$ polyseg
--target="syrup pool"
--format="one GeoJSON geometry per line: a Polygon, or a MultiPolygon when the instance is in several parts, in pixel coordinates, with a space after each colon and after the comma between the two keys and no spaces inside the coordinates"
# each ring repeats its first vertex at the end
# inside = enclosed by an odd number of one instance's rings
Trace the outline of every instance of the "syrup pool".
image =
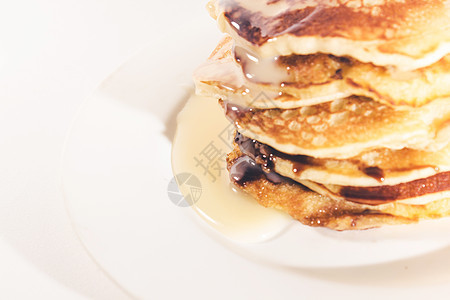
{"type": "MultiPolygon", "coordinates": [[[[234,187],[230,182],[225,160],[226,154],[230,152],[234,133],[234,127],[225,117],[223,112],[216,99],[196,96],[192,96],[177,117],[177,129],[172,148],[172,167],[174,175],[185,173],[191,174],[198,178],[201,184],[201,192],[199,197],[192,206],[196,213],[212,227],[230,239],[241,242],[259,242],[268,240],[278,235],[292,223],[291,218],[283,212],[270,208],[266,208],[260,205],[252,198],[234,187]]],[[[187,185],[179,184],[180,192],[187,197],[191,191],[187,185]]]]}

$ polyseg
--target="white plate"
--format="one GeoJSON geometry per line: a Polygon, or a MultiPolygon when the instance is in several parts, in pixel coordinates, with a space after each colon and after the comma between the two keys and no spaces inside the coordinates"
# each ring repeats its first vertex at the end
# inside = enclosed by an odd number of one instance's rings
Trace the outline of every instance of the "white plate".
{"type": "Polygon", "coordinates": [[[110,276],[132,294],[141,298],[153,298],[196,297],[200,299],[241,299],[245,298],[274,299],[317,296],[319,290],[322,296],[350,295],[365,292],[375,286],[370,292],[372,296],[392,295],[392,286],[400,287],[414,283],[406,292],[419,297],[426,294],[428,284],[433,284],[436,291],[449,289],[445,284],[450,276],[448,237],[443,229],[448,228],[449,222],[430,223],[404,228],[389,228],[373,231],[342,233],[310,228],[296,224],[280,237],[265,243],[253,244],[235,243],[222,237],[208,227],[188,208],[178,208],[167,198],[167,185],[172,177],[170,165],[170,141],[174,133],[175,117],[191,91],[191,72],[208,54],[219,38],[216,29],[201,11],[191,13],[193,21],[178,25],[164,33],[177,39],[162,38],[130,60],[105,81],[84,105],[75,120],[66,143],[63,165],[63,184],[68,209],[79,236],[92,256],[110,276]]]}

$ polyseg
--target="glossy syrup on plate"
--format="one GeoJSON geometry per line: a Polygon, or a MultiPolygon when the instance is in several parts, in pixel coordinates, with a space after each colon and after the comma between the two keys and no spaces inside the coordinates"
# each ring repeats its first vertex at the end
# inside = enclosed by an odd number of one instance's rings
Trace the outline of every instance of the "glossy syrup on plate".
{"type": "MultiPolygon", "coordinates": [[[[241,242],[258,242],[268,240],[280,234],[288,225],[292,223],[291,218],[284,213],[274,209],[262,207],[254,200],[244,193],[234,188],[230,182],[225,160],[227,153],[231,151],[232,140],[234,136],[234,127],[225,117],[223,112],[216,99],[196,96],[192,96],[178,116],[177,121],[177,130],[172,148],[172,167],[175,175],[184,173],[191,174],[199,179],[201,186],[200,196],[196,197],[192,207],[208,224],[224,235],[233,240],[241,242]]],[[[179,184],[180,192],[187,197],[191,191],[187,185],[179,184]]]]}

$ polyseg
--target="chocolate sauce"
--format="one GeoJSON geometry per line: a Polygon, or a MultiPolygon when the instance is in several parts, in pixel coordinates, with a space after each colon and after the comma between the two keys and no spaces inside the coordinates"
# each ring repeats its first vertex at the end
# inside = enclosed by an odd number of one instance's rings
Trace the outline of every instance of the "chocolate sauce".
{"type": "Polygon", "coordinates": [[[247,137],[236,131],[235,142],[239,147],[241,151],[246,155],[237,159],[230,170],[230,177],[236,182],[241,184],[259,177],[259,176],[264,175],[267,179],[273,183],[278,183],[285,182],[286,178],[278,174],[273,170],[275,157],[274,157],[272,148],[253,139],[247,137]],[[233,168],[240,163],[240,167],[233,168]],[[254,173],[251,175],[245,175],[248,173],[254,173]],[[255,168],[256,165],[259,169],[255,168]]]}
{"type": "Polygon", "coordinates": [[[293,162],[292,170],[294,173],[299,175],[303,171],[309,166],[313,165],[311,157],[306,156],[302,155],[297,155],[288,157],[286,154],[284,158],[289,160],[293,162]]]}
{"type": "MultiPolygon", "coordinates": [[[[254,7],[241,5],[243,1],[223,0],[219,2],[224,11],[224,15],[227,21],[233,28],[239,36],[256,46],[260,46],[282,35],[302,37],[309,36],[316,36],[324,38],[342,37],[354,40],[374,40],[382,37],[395,26],[400,26],[402,33],[409,28],[398,20],[408,20],[414,18],[423,22],[427,21],[428,14],[419,15],[421,11],[429,11],[426,7],[428,1],[418,1],[413,5],[406,5],[401,1],[387,1],[388,4],[378,6],[380,12],[376,14],[365,12],[350,5],[306,5],[298,9],[294,6],[302,1],[285,1],[287,4],[283,11],[275,14],[262,12],[254,7]]],[[[433,1],[437,9],[446,9],[443,1],[433,1]]],[[[272,0],[268,3],[278,3],[272,0]]],[[[334,1],[339,3],[345,1],[334,1]]]]}
{"type": "Polygon", "coordinates": [[[233,163],[231,167],[229,172],[230,174],[230,178],[235,182],[239,184],[243,184],[246,182],[254,180],[259,178],[263,173],[261,168],[251,157],[247,156],[241,156],[233,163]]]}
{"type": "Polygon", "coordinates": [[[255,159],[257,155],[256,154],[256,144],[259,143],[255,140],[242,135],[241,133],[237,132],[236,132],[235,136],[234,141],[239,147],[241,151],[245,154],[249,156],[253,159],[255,159]]]}
{"type": "MultiPolygon", "coordinates": [[[[245,156],[238,158],[230,171],[232,179],[236,182],[240,184],[265,176],[270,181],[274,183],[286,182],[291,180],[278,174],[274,170],[274,163],[277,158],[285,159],[293,162],[293,172],[298,174],[309,166],[325,164],[323,160],[301,155],[290,155],[282,153],[272,148],[253,139],[247,137],[238,132],[235,134],[235,142],[245,156]],[[239,166],[233,167],[239,163],[239,166]]],[[[450,190],[450,172],[443,172],[430,177],[392,186],[361,187],[351,186],[343,186],[338,194],[348,200],[362,204],[375,205],[391,202],[397,200],[412,198],[433,193],[450,190]]],[[[383,170],[378,167],[374,167],[360,166],[361,171],[380,182],[385,180],[385,175],[383,170]]]]}
{"type": "Polygon", "coordinates": [[[256,180],[264,176],[272,183],[277,184],[288,181],[288,179],[280,175],[273,171],[269,172],[265,172],[259,164],[254,160],[250,156],[244,155],[235,160],[230,168],[230,178],[236,183],[240,185],[244,185],[250,181],[256,180]]]}
{"type": "Polygon", "coordinates": [[[362,172],[371,177],[375,179],[379,182],[384,182],[385,178],[385,175],[383,170],[377,167],[367,167],[362,169],[362,172]]]}
{"type": "Polygon", "coordinates": [[[301,173],[305,169],[309,166],[323,165],[323,161],[319,159],[315,159],[311,157],[303,155],[291,155],[280,152],[273,148],[265,144],[263,144],[253,139],[247,137],[238,132],[237,131],[235,138],[235,142],[239,147],[242,152],[247,155],[254,159],[258,164],[262,166],[263,170],[267,173],[269,173],[273,171],[275,160],[276,162],[277,157],[291,161],[293,164],[292,171],[297,174],[301,173]]]}
{"type": "Polygon", "coordinates": [[[300,173],[304,170],[305,165],[300,163],[294,163],[292,169],[292,170],[295,174],[300,173]]]}
{"type": "Polygon", "coordinates": [[[273,154],[274,150],[269,146],[261,143],[253,139],[247,137],[236,131],[235,142],[243,153],[249,156],[257,162],[262,168],[266,173],[269,173],[273,170],[275,158],[273,154]]]}
{"type": "Polygon", "coordinates": [[[429,194],[450,190],[450,172],[443,172],[433,176],[391,186],[361,187],[344,186],[338,194],[351,201],[366,204],[371,204],[370,201],[376,201],[374,202],[380,201],[385,203],[392,201],[413,198],[429,194]]]}

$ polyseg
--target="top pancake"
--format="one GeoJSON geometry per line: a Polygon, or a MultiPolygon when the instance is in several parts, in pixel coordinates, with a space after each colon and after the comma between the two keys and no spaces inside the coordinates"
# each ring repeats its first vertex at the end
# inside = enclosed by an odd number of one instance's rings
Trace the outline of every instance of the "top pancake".
{"type": "Polygon", "coordinates": [[[348,0],[255,0],[251,1],[239,0],[213,0],[210,4],[211,15],[216,18],[222,31],[229,33],[239,45],[246,47],[264,57],[297,54],[303,55],[317,53],[326,53],[338,56],[350,56],[362,62],[369,62],[381,66],[394,66],[402,70],[411,70],[427,66],[437,61],[450,52],[450,0],[348,0]]]}

